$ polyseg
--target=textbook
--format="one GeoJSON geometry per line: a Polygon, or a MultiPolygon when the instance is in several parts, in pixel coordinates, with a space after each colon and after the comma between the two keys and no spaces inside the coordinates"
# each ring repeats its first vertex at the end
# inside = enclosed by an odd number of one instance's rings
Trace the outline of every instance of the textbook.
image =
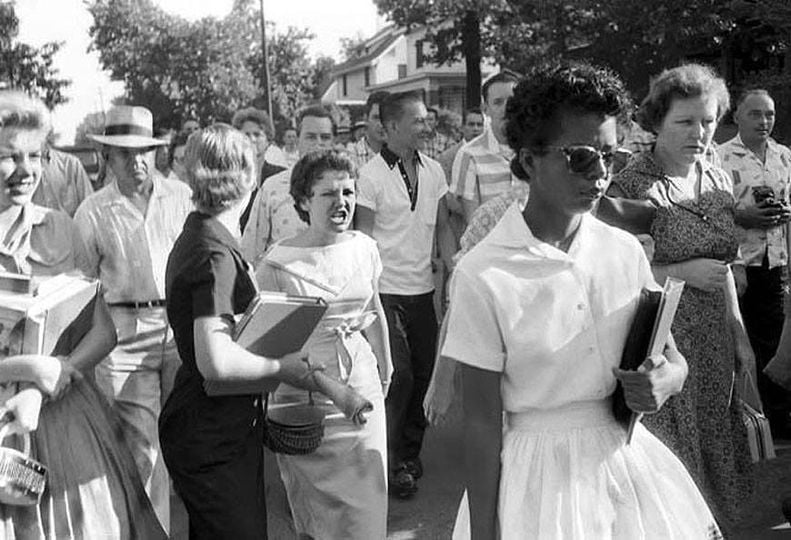
{"type": "Polygon", "coordinates": [[[29,277],[23,276],[13,279],[3,276],[0,291],[0,354],[5,356],[17,354],[69,355],[92,326],[94,302],[100,287],[98,282],[76,274],[61,274],[44,280],[36,278],[30,284],[24,293],[25,287],[19,287],[29,277]],[[16,282],[13,286],[4,287],[12,281],[16,282]]]}
{"type": "MultiPolygon", "coordinates": [[[[316,297],[289,295],[277,292],[261,291],[252,301],[235,326],[233,334],[233,340],[249,351],[270,358],[277,358],[300,350],[305,344],[326,311],[327,305],[323,299],[316,297]]],[[[273,391],[280,382],[270,379],[263,379],[259,381],[204,381],[204,389],[207,395],[214,396],[256,394],[273,391]]]]}
{"type": "MultiPolygon", "coordinates": [[[[620,366],[622,370],[637,370],[647,358],[662,354],[669,338],[672,324],[680,301],[685,282],[668,276],[662,291],[642,290],[635,315],[623,351],[620,366]]],[[[619,381],[613,396],[612,408],[616,419],[627,427],[627,444],[630,440],[635,426],[642,416],[627,407],[622,386],[619,381]]]]}

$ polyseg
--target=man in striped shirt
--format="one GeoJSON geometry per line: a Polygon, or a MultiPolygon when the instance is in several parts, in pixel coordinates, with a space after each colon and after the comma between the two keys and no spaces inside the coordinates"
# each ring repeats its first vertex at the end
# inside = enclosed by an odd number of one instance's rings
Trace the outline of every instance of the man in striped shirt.
{"type": "Polygon", "coordinates": [[[510,167],[513,152],[508,145],[505,135],[505,109],[507,100],[513,93],[513,88],[517,79],[512,73],[502,72],[493,76],[485,82],[482,89],[483,111],[491,120],[489,128],[460,149],[453,163],[450,192],[461,200],[465,221],[469,222],[475,210],[479,205],[496,196],[511,189],[513,183],[510,167]]]}

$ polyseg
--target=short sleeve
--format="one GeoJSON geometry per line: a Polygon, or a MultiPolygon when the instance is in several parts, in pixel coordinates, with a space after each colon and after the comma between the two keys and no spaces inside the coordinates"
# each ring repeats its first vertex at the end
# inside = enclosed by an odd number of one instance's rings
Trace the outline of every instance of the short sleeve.
{"type": "Polygon", "coordinates": [[[371,166],[371,161],[360,170],[360,176],[357,185],[357,204],[365,207],[373,211],[377,210],[379,196],[376,179],[371,174],[375,171],[371,166]]]}
{"type": "Polygon", "coordinates": [[[268,240],[270,235],[270,225],[264,187],[258,189],[252,204],[247,225],[242,235],[241,244],[242,252],[246,260],[256,265],[265,254],[268,240]]]}
{"type": "Polygon", "coordinates": [[[496,372],[505,371],[505,348],[496,315],[495,307],[486,291],[482,289],[478,281],[466,273],[465,268],[459,267],[452,277],[450,303],[447,332],[441,354],[465,364],[496,372]]]}
{"type": "Polygon", "coordinates": [[[78,256],[75,258],[75,262],[80,270],[87,276],[93,278],[99,278],[99,269],[101,256],[99,250],[98,241],[96,237],[94,225],[94,220],[90,210],[85,203],[80,205],[74,217],[74,223],[81,246],[77,251],[78,256]]]}
{"type": "Polygon", "coordinates": [[[191,289],[192,295],[192,310],[194,318],[209,316],[234,315],[233,296],[237,273],[237,268],[232,255],[228,252],[218,250],[207,253],[206,257],[190,271],[192,285],[191,289]]]}
{"type": "Polygon", "coordinates": [[[476,200],[475,194],[476,192],[476,184],[477,178],[475,164],[469,152],[465,151],[465,149],[461,149],[457,154],[454,160],[452,168],[450,188],[451,193],[465,200],[476,200]]]}
{"type": "Polygon", "coordinates": [[[367,244],[369,245],[372,273],[373,283],[378,284],[379,279],[381,275],[383,269],[381,259],[378,248],[378,246],[375,241],[371,241],[367,244]]]}
{"type": "Polygon", "coordinates": [[[447,183],[445,179],[444,173],[441,166],[437,161],[432,164],[433,170],[433,174],[435,178],[437,193],[437,199],[443,198],[449,191],[447,183]]]}

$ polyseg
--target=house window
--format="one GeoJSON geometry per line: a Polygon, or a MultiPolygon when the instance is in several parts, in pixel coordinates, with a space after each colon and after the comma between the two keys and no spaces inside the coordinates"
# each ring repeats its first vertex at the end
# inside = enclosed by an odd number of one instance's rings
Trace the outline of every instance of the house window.
{"type": "Polygon", "coordinates": [[[343,73],[342,80],[342,94],[343,96],[347,96],[348,94],[347,81],[347,75],[343,73]]]}
{"type": "Polygon", "coordinates": [[[424,64],[424,57],[423,48],[424,40],[418,40],[415,42],[416,56],[416,67],[421,68],[424,64]]]}
{"type": "Polygon", "coordinates": [[[407,75],[407,65],[405,64],[398,64],[398,79],[402,79],[406,77],[407,75]]]}
{"type": "Polygon", "coordinates": [[[365,87],[371,86],[370,85],[370,67],[366,66],[364,70],[364,83],[365,87]]]}

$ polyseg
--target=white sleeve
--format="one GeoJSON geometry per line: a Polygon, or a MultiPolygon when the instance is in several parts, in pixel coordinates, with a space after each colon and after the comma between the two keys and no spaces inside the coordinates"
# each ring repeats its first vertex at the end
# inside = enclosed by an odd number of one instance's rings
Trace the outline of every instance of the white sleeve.
{"type": "Polygon", "coordinates": [[[467,273],[463,267],[458,267],[454,272],[451,283],[450,306],[447,316],[448,320],[447,332],[441,354],[465,364],[496,372],[502,372],[505,368],[505,347],[497,318],[496,310],[492,299],[478,281],[467,273]]]}
{"type": "Polygon", "coordinates": [[[357,183],[357,204],[365,207],[375,212],[377,210],[378,192],[377,180],[370,175],[371,171],[372,173],[374,168],[366,166],[360,172],[360,176],[357,183]]]}

